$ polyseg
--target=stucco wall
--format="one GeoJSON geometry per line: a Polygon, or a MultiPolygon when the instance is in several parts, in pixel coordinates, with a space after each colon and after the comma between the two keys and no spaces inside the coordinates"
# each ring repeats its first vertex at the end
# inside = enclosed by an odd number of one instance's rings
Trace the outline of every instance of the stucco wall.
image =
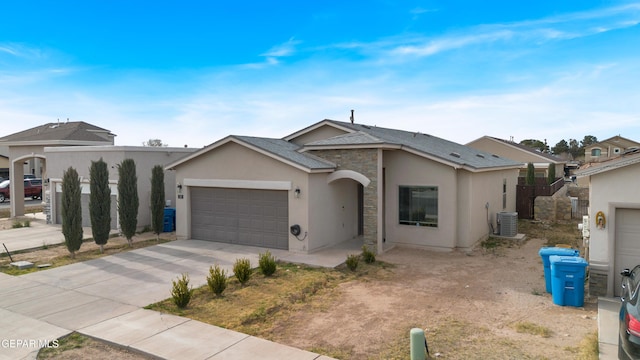
{"type": "MultiPolygon", "coordinates": [[[[92,161],[97,161],[101,158],[107,163],[110,181],[117,184],[119,178],[117,166],[125,159],[130,158],[135,161],[138,187],[139,206],[138,213],[138,229],[151,225],[150,199],[151,185],[151,170],[156,165],[163,166],[195,151],[195,149],[175,148],[134,147],[122,146],[85,146],[83,147],[49,147],[44,149],[47,160],[47,170],[48,178],[52,180],[47,189],[53,189],[55,185],[60,183],[64,173],[69,167],[73,167],[84,182],[82,187],[88,187],[89,174],[92,161]]],[[[174,172],[165,171],[165,199],[171,202],[172,207],[176,202],[175,190],[176,185],[174,172]]],[[[56,204],[52,203],[51,209],[55,212],[56,204]]],[[[51,195],[51,201],[55,203],[55,197],[51,195]]],[[[52,220],[57,218],[56,214],[52,214],[52,220]]]]}
{"type": "Polygon", "coordinates": [[[615,208],[640,208],[640,193],[637,189],[637,179],[640,172],[640,163],[611,171],[590,176],[590,219],[589,263],[591,270],[607,275],[608,291],[609,296],[613,294],[613,287],[615,252],[615,208]],[[607,221],[605,229],[597,229],[595,221],[595,214],[599,211],[603,211],[607,221]]]}
{"type": "Polygon", "coordinates": [[[458,220],[457,227],[458,236],[456,248],[465,250],[470,249],[479,242],[485,240],[491,233],[490,223],[493,225],[493,231],[497,231],[496,224],[496,217],[498,212],[516,212],[516,189],[518,173],[518,169],[491,171],[474,173],[464,170],[458,170],[458,220]],[[506,203],[503,208],[503,186],[506,180],[506,203]]]}
{"type": "Polygon", "coordinates": [[[268,182],[283,181],[292,182],[289,190],[288,201],[290,225],[299,223],[303,233],[308,232],[307,238],[301,242],[289,233],[289,251],[307,252],[309,248],[309,243],[313,241],[314,235],[309,228],[309,214],[307,210],[309,201],[312,197],[308,174],[304,171],[283,163],[268,156],[252,150],[233,142],[228,142],[207,153],[203,154],[180,165],[176,169],[176,182],[183,185],[182,193],[183,197],[177,199],[176,206],[176,234],[179,239],[187,239],[191,238],[189,221],[190,217],[189,186],[184,185],[186,180],[191,179],[214,180],[238,180],[268,182]],[[293,192],[298,186],[302,192],[300,198],[295,198],[293,192]]]}
{"type": "Polygon", "coordinates": [[[313,240],[309,245],[309,250],[312,251],[351,239],[357,236],[357,189],[358,183],[350,179],[340,179],[327,184],[327,174],[310,174],[310,182],[309,235],[313,240]]]}
{"type": "Polygon", "coordinates": [[[386,178],[385,182],[386,188],[386,220],[385,233],[386,241],[395,244],[437,250],[452,250],[456,245],[457,232],[456,225],[457,219],[456,208],[457,200],[456,177],[455,170],[451,167],[402,151],[385,151],[383,165],[386,170],[386,178]],[[400,185],[427,186],[438,186],[438,227],[432,227],[405,225],[399,224],[399,189],[400,185]]]}

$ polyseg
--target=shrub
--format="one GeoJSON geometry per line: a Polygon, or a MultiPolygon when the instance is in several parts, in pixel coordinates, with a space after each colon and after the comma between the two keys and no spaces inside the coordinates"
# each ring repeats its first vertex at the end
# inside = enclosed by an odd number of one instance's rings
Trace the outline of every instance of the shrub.
{"type": "Polygon", "coordinates": [[[209,288],[215,295],[220,296],[226,288],[227,284],[227,276],[226,271],[216,264],[214,267],[210,267],[209,271],[209,275],[207,277],[207,283],[209,288]]]}
{"type": "Polygon", "coordinates": [[[251,273],[251,267],[250,260],[245,258],[241,258],[236,260],[234,264],[233,269],[234,274],[240,283],[243,285],[250,279],[251,273]]]}
{"type": "Polygon", "coordinates": [[[346,263],[347,267],[352,271],[354,271],[357,269],[359,261],[359,258],[360,256],[356,254],[352,254],[347,256],[346,263]]]}
{"type": "Polygon", "coordinates": [[[185,308],[189,303],[194,291],[192,287],[189,286],[189,278],[188,274],[181,274],[183,275],[176,280],[178,281],[172,281],[173,286],[171,293],[172,298],[175,304],[179,308],[185,308]]]}
{"type": "Polygon", "coordinates": [[[265,251],[267,252],[259,255],[259,267],[262,273],[266,276],[270,276],[275,273],[277,265],[276,264],[276,260],[274,256],[269,251],[265,251]]]}
{"type": "Polygon", "coordinates": [[[365,262],[365,263],[370,264],[374,262],[375,262],[375,253],[368,248],[367,249],[366,245],[363,245],[362,250],[362,257],[365,262]]]}
{"type": "Polygon", "coordinates": [[[13,228],[21,228],[23,227],[23,223],[19,221],[17,221],[17,220],[13,222],[12,227],[13,228]]]}

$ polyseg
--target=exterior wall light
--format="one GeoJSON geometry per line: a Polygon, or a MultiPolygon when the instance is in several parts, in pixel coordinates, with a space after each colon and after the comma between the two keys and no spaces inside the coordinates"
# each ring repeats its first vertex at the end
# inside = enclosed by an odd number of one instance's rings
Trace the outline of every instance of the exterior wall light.
{"type": "Polygon", "coordinates": [[[301,193],[301,191],[299,187],[296,187],[295,191],[294,189],[294,196],[295,198],[299,198],[301,193]]]}

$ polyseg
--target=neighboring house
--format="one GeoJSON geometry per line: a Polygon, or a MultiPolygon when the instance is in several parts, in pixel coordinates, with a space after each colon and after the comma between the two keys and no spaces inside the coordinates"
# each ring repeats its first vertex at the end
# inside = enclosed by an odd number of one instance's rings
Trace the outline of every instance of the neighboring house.
{"type": "Polygon", "coordinates": [[[556,177],[563,177],[566,161],[553,155],[541,152],[535,149],[510,141],[488,136],[484,136],[465,145],[520,162],[522,165],[519,175],[521,177],[526,177],[528,163],[533,163],[536,177],[548,177],[549,165],[554,165],[556,177]]]}
{"type": "MultiPolygon", "coordinates": [[[[118,228],[117,204],[118,196],[117,184],[119,179],[118,166],[125,159],[133,159],[136,165],[137,186],[139,199],[138,220],[138,228],[143,228],[151,225],[150,199],[152,168],[157,165],[164,166],[194,152],[197,149],[185,148],[127,146],[108,146],[58,147],[48,147],[43,150],[47,160],[48,187],[44,201],[48,203],[50,211],[48,218],[51,222],[59,224],[62,222],[61,211],[62,178],[65,170],[72,166],[77,171],[81,179],[82,193],[82,216],[83,226],[90,226],[89,206],[90,182],[90,169],[92,161],[97,161],[101,158],[107,163],[109,172],[109,181],[111,189],[111,229],[118,228]]],[[[172,207],[175,203],[175,172],[165,172],[165,198],[172,207]]]]}
{"type": "Polygon", "coordinates": [[[585,163],[598,162],[609,160],[620,156],[627,151],[640,148],[640,143],[620,136],[618,135],[597,143],[585,147],[585,163]]]}
{"type": "Polygon", "coordinates": [[[9,157],[4,155],[0,154],[0,178],[4,179],[8,179],[9,177],[9,157]]]}
{"type": "Polygon", "coordinates": [[[13,217],[24,215],[24,197],[15,195],[23,193],[23,178],[25,174],[25,162],[28,162],[27,171],[31,174],[47,179],[47,172],[46,157],[44,153],[44,147],[68,146],[113,145],[115,135],[108,130],[83,122],[68,122],[49,123],[0,138],[0,146],[7,146],[9,150],[9,159],[11,187],[11,213],[13,217]]]}
{"type": "Polygon", "coordinates": [[[637,185],[640,174],[640,149],[612,160],[579,170],[575,175],[588,179],[590,188],[589,229],[590,236],[589,243],[589,285],[590,293],[595,296],[619,296],[620,273],[623,268],[632,268],[640,263],[640,202],[640,192],[637,185]]]}
{"type": "Polygon", "coordinates": [[[177,238],[182,239],[195,239],[251,245],[306,253],[359,237],[379,253],[395,245],[438,250],[469,249],[492,234],[496,212],[514,212],[516,182],[521,163],[425,134],[329,120],[323,120],[281,139],[230,135],[167,166],[166,170],[176,170],[177,238]]]}

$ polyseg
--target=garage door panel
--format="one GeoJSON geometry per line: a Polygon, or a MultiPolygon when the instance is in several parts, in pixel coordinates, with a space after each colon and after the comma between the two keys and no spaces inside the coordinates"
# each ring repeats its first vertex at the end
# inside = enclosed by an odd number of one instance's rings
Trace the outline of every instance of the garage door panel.
{"type": "Polygon", "coordinates": [[[191,192],[192,230],[192,238],[206,240],[246,245],[284,249],[288,249],[288,192],[279,190],[232,189],[224,188],[192,188],[191,192]]]}
{"type": "Polygon", "coordinates": [[[614,287],[614,295],[618,297],[620,290],[621,277],[620,272],[626,268],[632,268],[636,265],[640,264],[640,209],[616,209],[615,216],[615,242],[614,287]]]}

